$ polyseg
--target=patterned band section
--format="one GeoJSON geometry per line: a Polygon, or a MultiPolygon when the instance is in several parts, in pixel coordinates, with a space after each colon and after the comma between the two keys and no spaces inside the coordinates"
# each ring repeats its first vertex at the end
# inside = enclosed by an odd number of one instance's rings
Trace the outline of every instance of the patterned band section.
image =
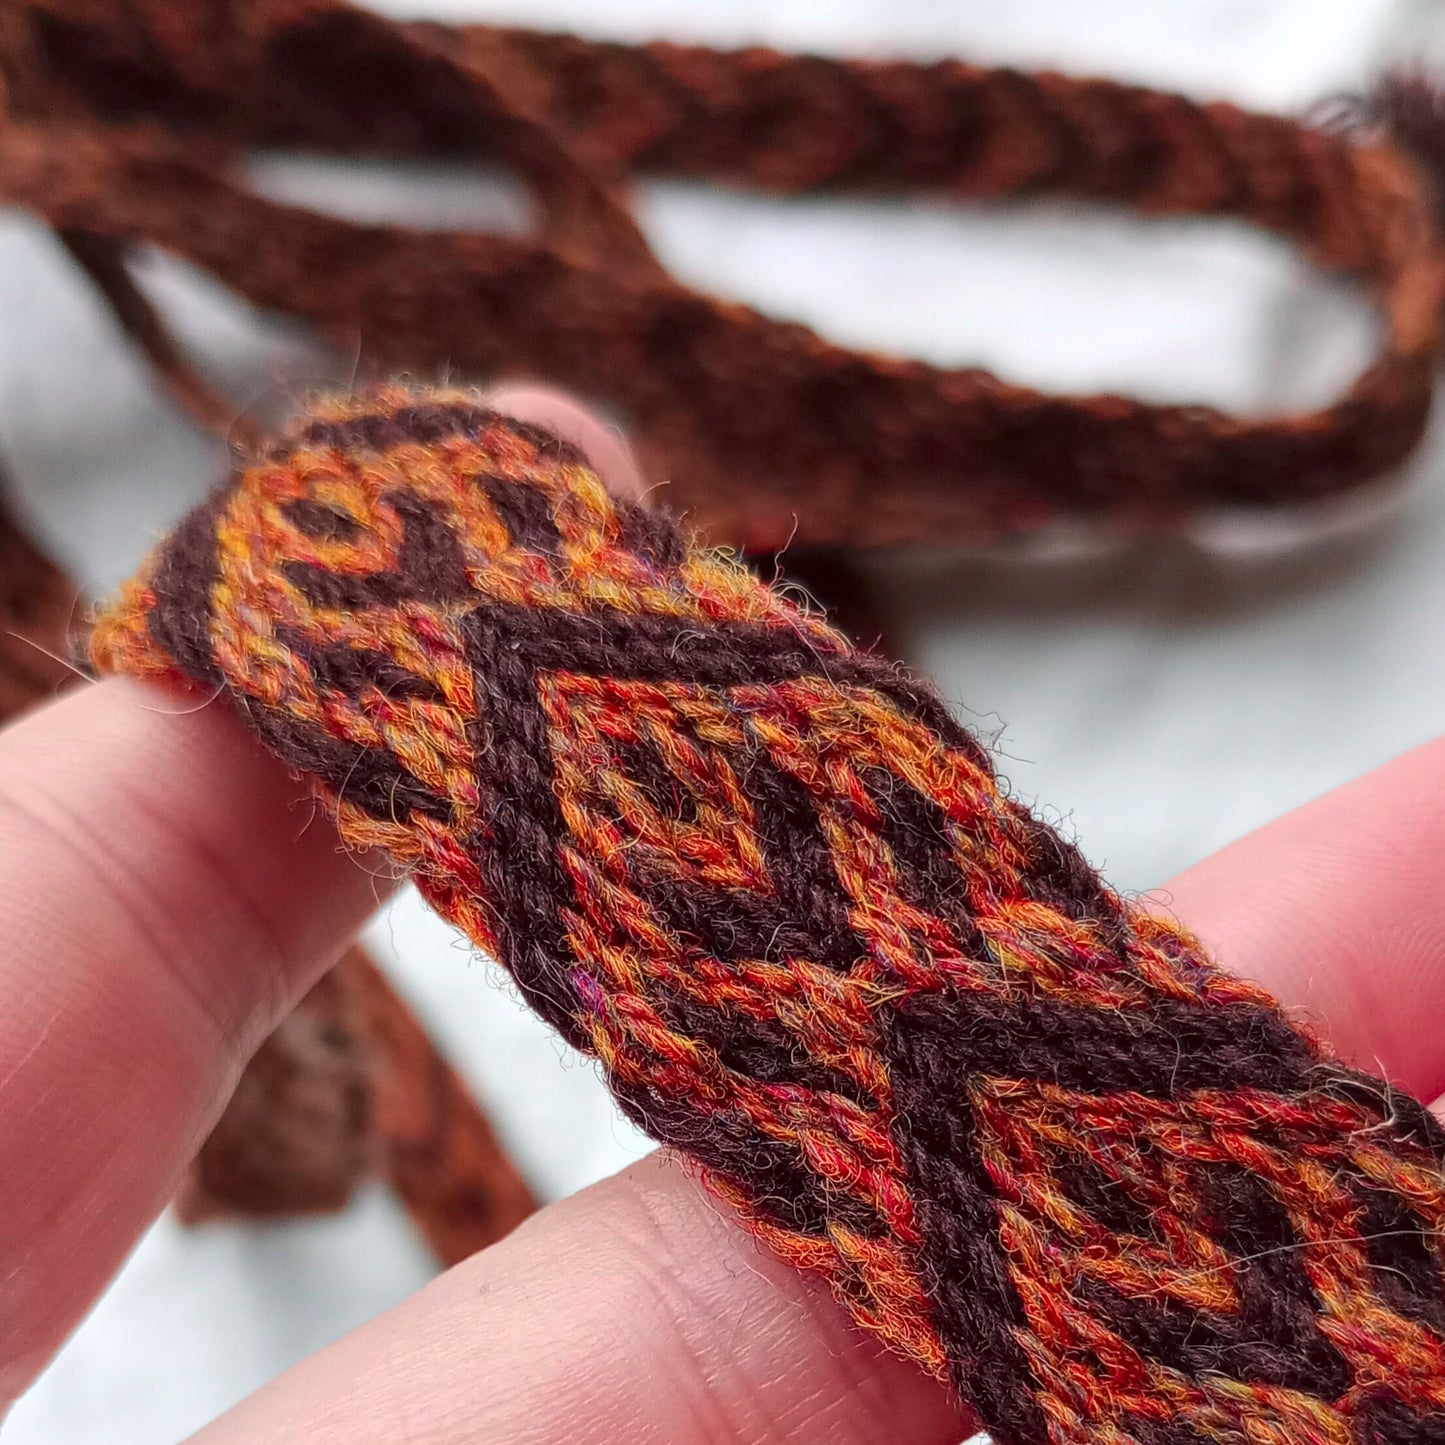
{"type": "Polygon", "coordinates": [[[548,433],[499,418],[465,395],[390,391],[323,406],[180,526],[94,632],[99,666],[221,689],[274,752],[312,778],[350,844],[387,849],[445,915],[509,969],[530,1002],[572,1043],[598,1058],[626,1112],[691,1158],[768,1246],[824,1276],[858,1321],[956,1387],[1006,1445],[1425,1444],[1445,1441],[1445,1135],[1418,1103],[1332,1060],[1258,989],[1220,973],[1180,928],[1126,904],[1058,835],[1001,792],[984,751],[927,689],[843,638],[726,558],[691,547],[666,519],[610,500],[582,457],[548,433]]]}

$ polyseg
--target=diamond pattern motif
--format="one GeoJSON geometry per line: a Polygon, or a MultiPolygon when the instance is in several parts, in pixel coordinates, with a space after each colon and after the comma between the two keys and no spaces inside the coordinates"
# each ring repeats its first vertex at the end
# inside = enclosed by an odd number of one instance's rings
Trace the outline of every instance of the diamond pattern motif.
{"type": "Polygon", "coordinates": [[[1419,1104],[1331,1060],[1259,991],[1218,971],[1185,932],[1122,901],[1065,842],[1001,791],[983,751],[930,694],[717,556],[686,547],[659,518],[610,502],[582,459],[554,439],[500,420],[466,398],[387,393],[326,411],[182,527],[96,630],[101,665],[223,686],[270,747],[309,774],[352,843],[388,848],[441,910],[502,961],[543,1016],[601,1061],[623,1108],[659,1138],[687,1153],[773,1250],[825,1275],[854,1316],[974,1402],[997,1440],[1018,1445],[1432,1445],[1445,1440],[1445,1135],[1419,1104]]]}

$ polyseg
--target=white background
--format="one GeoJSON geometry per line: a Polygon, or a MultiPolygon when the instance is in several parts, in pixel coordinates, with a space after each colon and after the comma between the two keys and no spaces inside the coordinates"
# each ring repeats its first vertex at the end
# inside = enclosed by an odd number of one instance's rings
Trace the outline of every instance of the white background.
{"type": "MultiPolygon", "coordinates": [[[[1190,537],[1040,558],[1034,549],[892,558],[874,565],[905,653],[1000,743],[1013,786],[1071,829],[1119,886],[1143,890],[1244,831],[1436,733],[1445,714],[1445,446],[1435,441],[1395,486],[1343,511],[1281,523],[1222,517],[1190,537]]],[[[642,190],[642,215],[661,254],[687,281],[812,322],[840,340],[997,369],[1017,380],[1263,410],[1322,401],[1347,383],[1369,354],[1375,322],[1350,293],[1321,284],[1284,249],[1255,235],[1208,225],[1144,229],[1101,214],[756,200],[671,183],[642,190]]],[[[397,13],[489,18],[633,39],[664,37],[1083,68],[1266,107],[1299,109],[1427,46],[1439,6],[1372,0],[625,0],[406,0],[397,13]]],[[[389,1200],[372,1192],[342,1218],[293,1226],[184,1232],[163,1220],[3,1432],[13,1445],[150,1445],[177,1440],[291,1362],[392,1303],[426,1279],[429,1264],[389,1200]]],[[[91,589],[108,589],[217,473],[218,451],[158,400],[104,313],[34,222],[13,214],[0,219],[0,441],[40,529],[91,589]]],[[[614,1113],[596,1077],[523,1012],[493,968],[406,897],[373,927],[370,938],[473,1082],[538,1190],[556,1198],[612,1171],[647,1147],[614,1113]]],[[[239,399],[290,396],[333,366],[290,327],[262,323],[204,279],[157,260],[143,274],[187,341],[239,399]]],[[[344,174],[270,164],[266,183],[362,214],[458,222],[497,214],[499,195],[461,173],[416,182],[372,169],[344,174]]]]}

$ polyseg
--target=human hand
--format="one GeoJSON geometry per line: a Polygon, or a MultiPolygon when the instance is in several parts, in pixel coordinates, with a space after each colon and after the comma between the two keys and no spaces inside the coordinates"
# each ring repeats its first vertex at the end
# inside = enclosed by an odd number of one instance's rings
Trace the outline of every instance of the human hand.
{"type": "MultiPolygon", "coordinates": [[[[0,1395],[9,1400],[28,1384],[169,1195],[249,1053],[330,961],[375,902],[373,875],[340,853],[329,827],[221,706],[197,705],[118,681],[83,689],[0,736],[0,925],[10,945],[0,962],[0,1165],[7,1195],[0,1230],[0,1395]]],[[[842,1442],[957,1441],[970,1426],[936,1385],[853,1330],[824,1289],[765,1256],[673,1162],[653,1159],[552,1209],[374,1322],[283,1376],[197,1437],[206,1442],[405,1440],[842,1442]]],[[[1444,832],[1445,745],[1424,749],[1230,848],[1172,884],[1171,903],[1228,965],[1311,1011],[1340,1053],[1430,1098],[1445,1085],[1445,1044],[1430,1018],[1444,968],[1445,921],[1434,907],[1444,832]]],[[[621,455],[605,466],[616,489],[636,487],[621,455]]]]}

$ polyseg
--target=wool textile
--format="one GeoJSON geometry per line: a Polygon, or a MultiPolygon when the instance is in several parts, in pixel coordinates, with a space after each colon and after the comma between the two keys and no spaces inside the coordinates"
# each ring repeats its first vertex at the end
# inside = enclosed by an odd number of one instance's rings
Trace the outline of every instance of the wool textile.
{"type": "Polygon", "coordinates": [[[92,653],[100,666],[221,694],[279,757],[310,779],[350,845],[386,850],[439,910],[506,966],[529,1002],[573,1045],[598,1058],[625,1112],[689,1159],[758,1236],[789,1262],[822,1273],[858,1323],[954,1386],[1002,1445],[1258,1445],[1424,1445],[1445,1440],[1445,1132],[1415,1100],[1335,1059],[1258,988],[1219,970],[1184,929],[1111,891],[1073,846],[1002,791],[986,751],[930,690],[652,511],[611,500],[581,454],[543,429],[502,419],[467,394],[391,389],[321,404],[182,523],[95,627],[92,653]]]}
{"type": "Polygon", "coordinates": [[[544,379],[624,415],[647,476],[672,479],[671,496],[708,538],[767,554],[785,545],[864,548],[915,541],[972,542],[1078,523],[1126,533],[1175,528],[1217,508],[1283,509],[1342,496],[1393,471],[1416,449],[1430,413],[1445,287],[1439,202],[1445,153],[1445,105],[1427,84],[1388,84],[1381,96],[1300,121],[1109,80],[940,60],[848,59],[667,44],[628,46],[512,28],[393,21],[342,0],[9,0],[0,13],[0,201],[27,208],[54,230],[179,402],[223,436],[235,425],[129,275],[132,251],[152,245],[204,271],[255,306],[304,321],[375,377],[395,373],[544,379]],[[946,367],[839,346],[806,326],[692,289],[670,274],[652,250],[622,186],[633,175],[686,176],[772,194],[928,197],[947,202],[1051,198],[1120,208],[1154,220],[1189,217],[1248,224],[1297,247],[1316,268],[1359,285],[1380,311],[1378,354],[1340,396],[1316,410],[1261,416],[1115,394],[1051,395],[973,366],[946,367]],[[499,161],[527,185],[537,225],[525,235],[368,224],[270,199],[248,181],[247,152],[274,147],[327,153],[499,161]]]}

